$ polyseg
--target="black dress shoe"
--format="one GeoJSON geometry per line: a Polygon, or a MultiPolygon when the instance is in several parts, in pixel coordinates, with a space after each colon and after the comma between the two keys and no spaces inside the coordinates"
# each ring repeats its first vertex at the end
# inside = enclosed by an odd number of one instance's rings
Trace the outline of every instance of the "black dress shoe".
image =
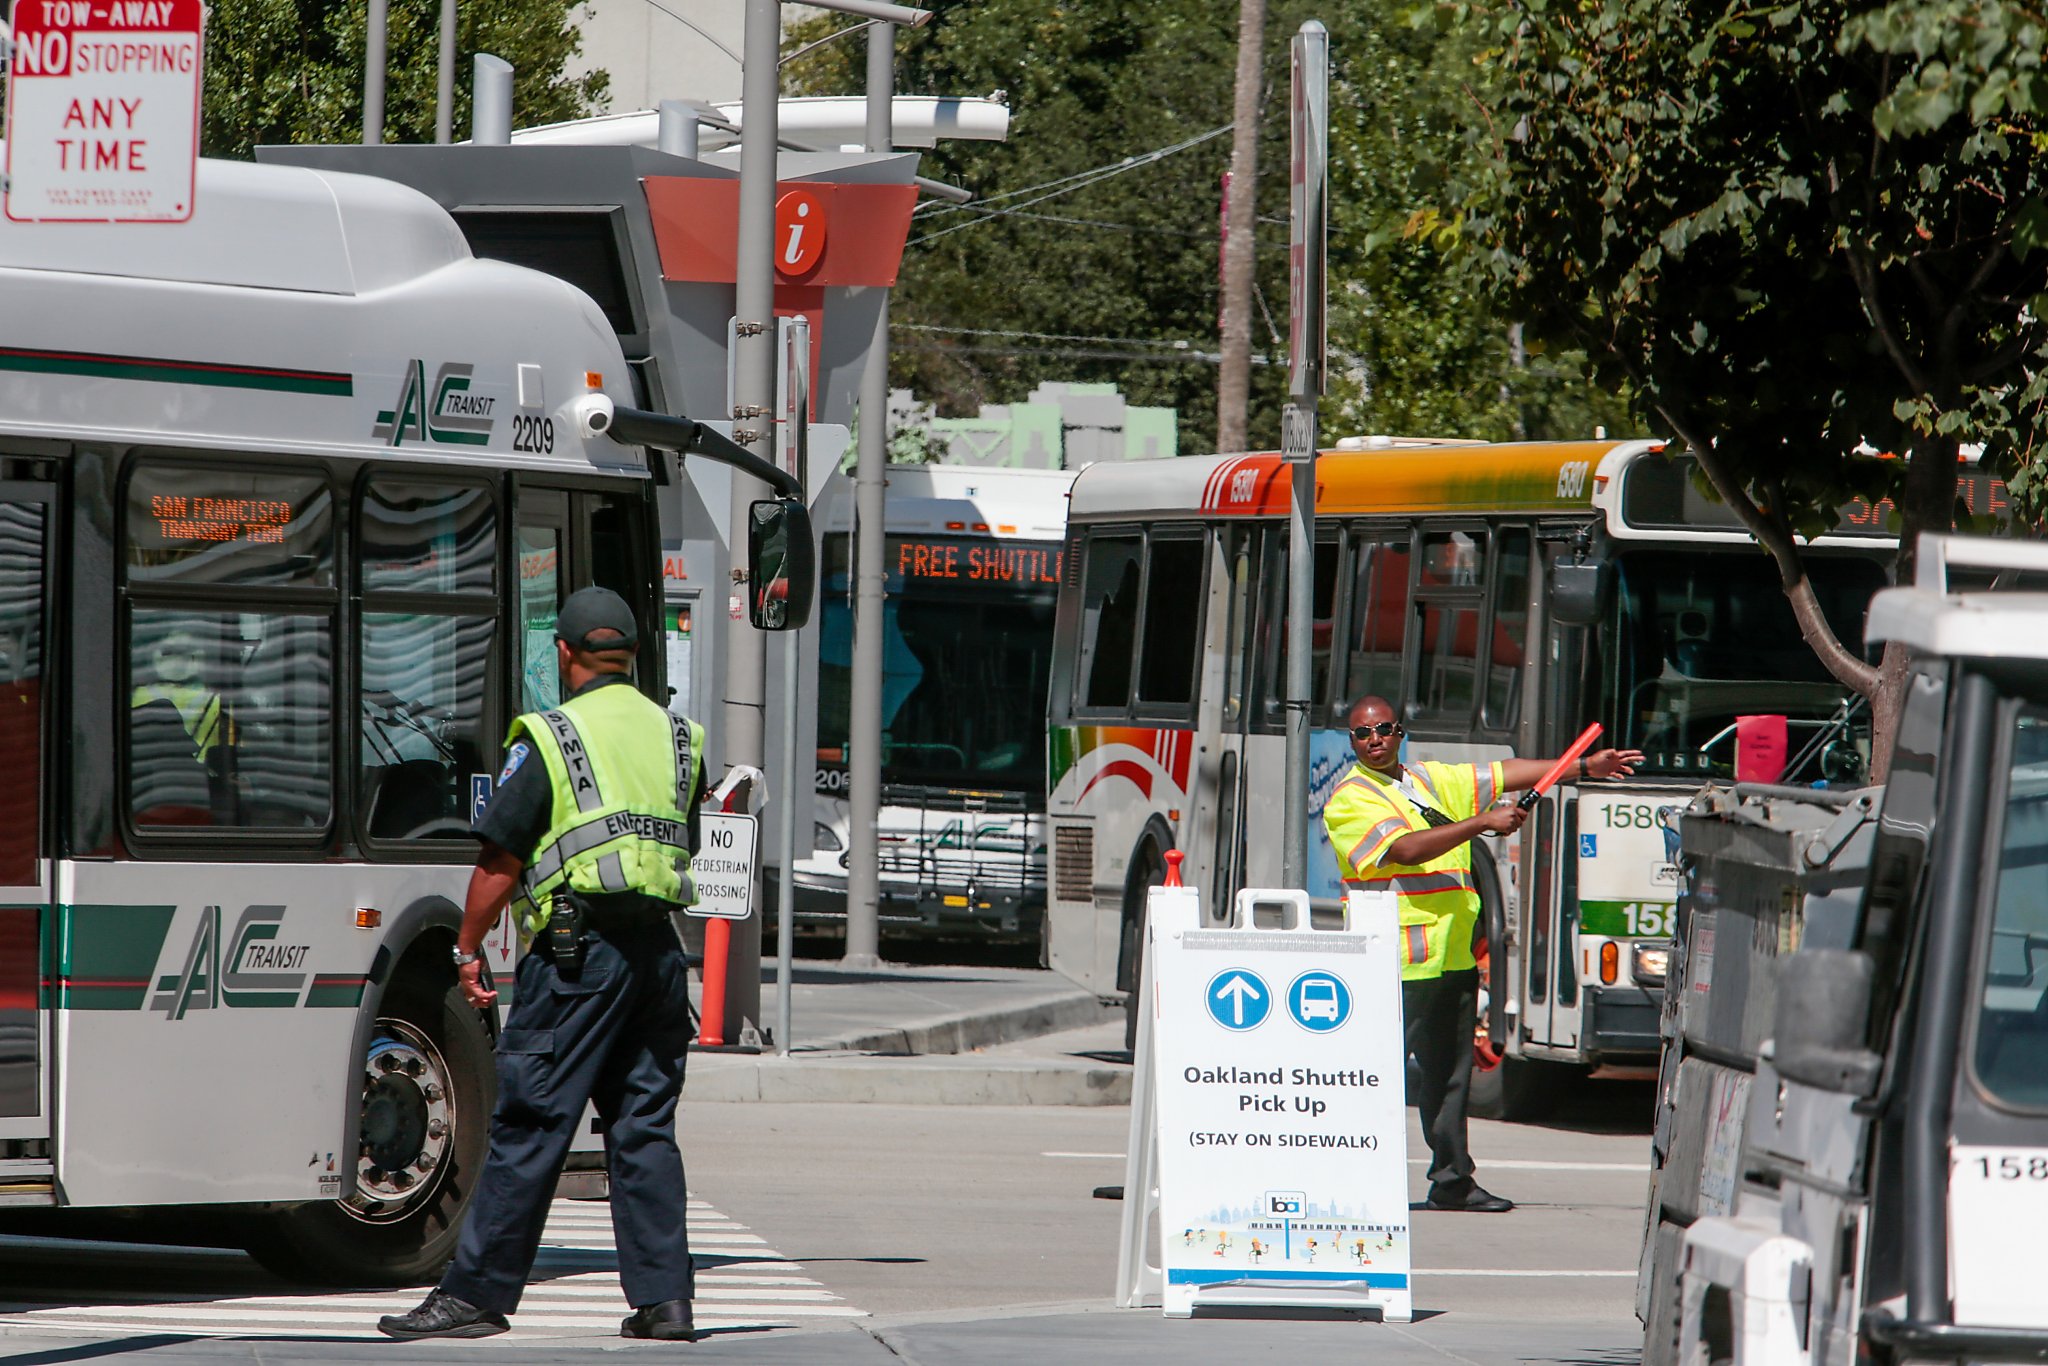
{"type": "Polygon", "coordinates": [[[1460,1181],[1432,1186],[1425,1208],[1448,1212],[1474,1212],[1493,1213],[1508,1212],[1515,1207],[1512,1201],[1495,1195],[1478,1186],[1474,1180],[1467,1178],[1460,1181]]]}
{"type": "Polygon", "coordinates": [[[622,1321],[620,1336],[624,1338],[694,1342],[698,1338],[693,1326],[692,1307],[688,1300],[676,1299],[638,1308],[622,1321]]]}
{"type": "Polygon", "coordinates": [[[436,1287],[417,1308],[402,1316],[383,1316],[378,1323],[379,1330],[386,1335],[400,1340],[415,1340],[445,1338],[476,1338],[494,1335],[508,1330],[510,1324],[504,1315],[481,1309],[436,1287]]]}

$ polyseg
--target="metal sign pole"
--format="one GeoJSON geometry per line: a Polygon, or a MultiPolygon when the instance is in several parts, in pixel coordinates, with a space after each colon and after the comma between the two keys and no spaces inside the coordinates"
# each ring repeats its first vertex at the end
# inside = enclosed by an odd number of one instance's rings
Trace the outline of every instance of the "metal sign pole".
{"type": "Polygon", "coordinates": [[[1290,311],[1289,400],[1283,412],[1282,450],[1292,469],[1285,690],[1285,766],[1282,886],[1304,889],[1308,870],[1308,820],[1315,509],[1318,403],[1323,387],[1326,349],[1325,284],[1328,79],[1328,32],[1319,21],[1308,20],[1292,41],[1290,220],[1290,311]]]}
{"type": "MultiPolygon", "coordinates": [[[[800,631],[784,632],[783,651],[780,800],[777,846],[778,985],[774,1045],[779,1055],[788,1057],[792,1044],[794,862],[796,857],[796,795],[805,771],[797,756],[800,631]]],[[[783,395],[784,466],[800,483],[807,480],[810,407],[810,329],[807,317],[798,314],[784,323],[784,370],[787,380],[783,395]]]]}
{"type": "MultiPolygon", "coordinates": [[[[736,251],[733,441],[748,452],[772,463],[776,455],[774,434],[777,333],[774,306],[774,231],[778,168],[778,63],[781,17],[777,0],[747,0],[745,15],[739,206],[736,251]]],[[[720,751],[726,767],[764,765],[767,633],[753,629],[743,606],[751,586],[735,582],[724,635],[725,684],[720,751]]],[[[730,972],[727,1037],[746,1043],[758,1043],[760,923],[757,919],[736,928],[730,972]]],[[[728,545],[736,572],[744,560],[752,502],[768,496],[761,482],[736,471],[732,479],[727,524],[728,545]]]]}
{"type": "MultiPolygon", "coordinates": [[[[844,961],[848,966],[871,966],[879,962],[879,869],[878,826],[880,814],[884,595],[886,582],[885,558],[889,311],[886,293],[879,307],[861,387],[855,485],[854,663],[849,711],[849,823],[847,921],[844,961]]],[[[877,22],[868,29],[866,150],[884,153],[892,150],[895,27],[877,22]]]]}

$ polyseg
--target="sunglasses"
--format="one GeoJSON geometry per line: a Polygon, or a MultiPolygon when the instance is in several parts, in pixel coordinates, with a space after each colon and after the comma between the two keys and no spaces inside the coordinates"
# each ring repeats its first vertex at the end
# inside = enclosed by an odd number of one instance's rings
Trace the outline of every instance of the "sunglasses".
{"type": "Polygon", "coordinates": [[[1352,738],[1362,741],[1377,736],[1383,738],[1404,734],[1403,727],[1396,722],[1383,722],[1373,725],[1353,726],[1350,731],[1352,738]]]}

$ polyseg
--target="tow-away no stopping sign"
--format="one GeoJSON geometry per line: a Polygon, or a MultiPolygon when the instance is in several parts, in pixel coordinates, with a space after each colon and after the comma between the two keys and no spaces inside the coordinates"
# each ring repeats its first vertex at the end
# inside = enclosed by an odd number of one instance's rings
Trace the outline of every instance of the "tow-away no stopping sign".
{"type": "Polygon", "coordinates": [[[192,216],[201,82],[202,0],[15,0],[7,100],[5,216],[15,221],[72,222],[183,222],[192,216]]]}

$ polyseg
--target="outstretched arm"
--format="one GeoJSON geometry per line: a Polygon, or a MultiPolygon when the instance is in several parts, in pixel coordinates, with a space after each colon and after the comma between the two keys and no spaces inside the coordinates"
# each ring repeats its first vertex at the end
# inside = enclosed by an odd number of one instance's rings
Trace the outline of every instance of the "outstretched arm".
{"type": "MultiPolygon", "coordinates": [[[[1630,776],[1646,757],[1640,750],[1609,748],[1583,756],[1588,777],[1599,779],[1630,776]]],[[[1556,760],[1510,759],[1502,762],[1504,791],[1526,790],[1534,786],[1553,765],[1556,760]]],[[[1576,769],[1566,775],[1565,781],[1576,781],[1580,775],[1576,769]]]]}

